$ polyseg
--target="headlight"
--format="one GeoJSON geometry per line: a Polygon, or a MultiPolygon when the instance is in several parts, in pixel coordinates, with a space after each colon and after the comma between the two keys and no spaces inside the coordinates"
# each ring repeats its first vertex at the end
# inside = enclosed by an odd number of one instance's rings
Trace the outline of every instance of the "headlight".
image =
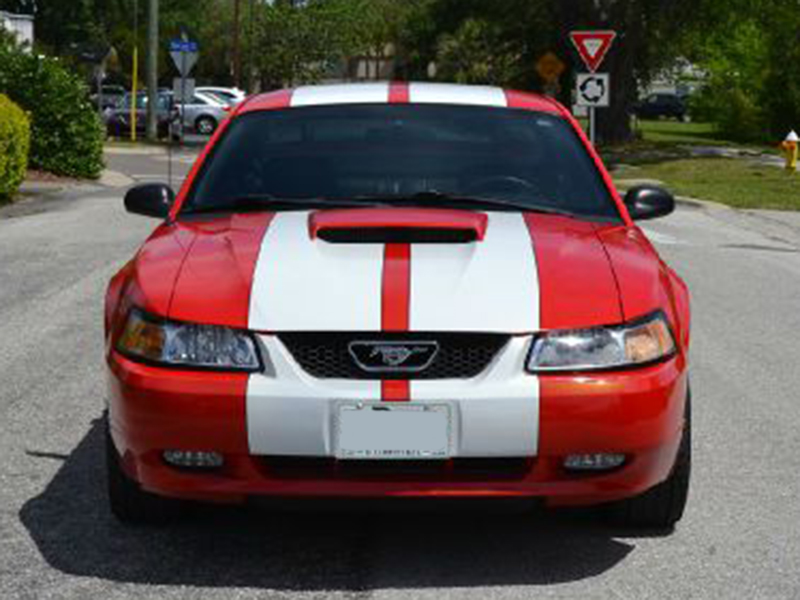
{"type": "Polygon", "coordinates": [[[168,365],[225,370],[256,371],[261,369],[261,363],[255,340],[251,334],[226,327],[175,322],[159,319],[135,309],[130,312],[123,332],[117,344],[117,348],[120,352],[133,358],[168,365]]]}
{"type": "Polygon", "coordinates": [[[659,311],[639,320],[618,326],[576,330],[563,330],[551,332],[535,339],[528,360],[528,370],[534,372],[575,371],[620,368],[648,364],[673,355],[676,349],[674,340],[664,314],[659,311]]]}

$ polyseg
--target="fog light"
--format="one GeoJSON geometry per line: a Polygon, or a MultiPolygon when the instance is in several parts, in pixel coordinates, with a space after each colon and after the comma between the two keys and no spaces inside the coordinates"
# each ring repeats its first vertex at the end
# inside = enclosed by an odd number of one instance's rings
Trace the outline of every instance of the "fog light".
{"type": "Polygon", "coordinates": [[[217,468],[222,466],[224,462],[223,456],[216,452],[173,450],[167,450],[163,452],[163,457],[166,462],[174,466],[186,468],[217,468]]]}
{"type": "Polygon", "coordinates": [[[597,453],[593,454],[577,454],[567,456],[563,463],[565,468],[569,470],[584,471],[598,471],[614,469],[620,466],[624,463],[626,458],[624,454],[608,453],[597,453]]]}

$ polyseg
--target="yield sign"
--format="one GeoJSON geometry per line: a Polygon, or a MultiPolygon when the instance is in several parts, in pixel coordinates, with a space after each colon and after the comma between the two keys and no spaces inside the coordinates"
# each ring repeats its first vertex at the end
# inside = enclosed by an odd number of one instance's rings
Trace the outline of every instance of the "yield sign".
{"type": "Polygon", "coordinates": [[[175,65],[182,77],[187,77],[198,61],[199,53],[199,45],[194,41],[190,40],[184,35],[182,38],[171,40],[169,46],[169,51],[175,65]]]}
{"type": "Polygon", "coordinates": [[[572,31],[570,36],[586,66],[591,72],[595,72],[603,61],[616,37],[616,32],[612,31],[572,31]]]}

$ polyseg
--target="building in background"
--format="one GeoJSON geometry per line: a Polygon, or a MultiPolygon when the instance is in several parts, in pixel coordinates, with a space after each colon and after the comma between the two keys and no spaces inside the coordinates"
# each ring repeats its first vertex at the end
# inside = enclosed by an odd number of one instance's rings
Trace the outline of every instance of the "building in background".
{"type": "Polygon", "coordinates": [[[321,82],[326,84],[350,82],[377,81],[387,81],[396,78],[398,67],[398,61],[393,44],[388,44],[376,53],[352,56],[331,65],[321,82]]]}
{"type": "Polygon", "coordinates": [[[685,58],[677,58],[671,66],[660,71],[645,85],[641,85],[639,90],[641,99],[653,94],[672,94],[681,97],[688,97],[702,87],[708,77],[707,73],[685,58]]]}
{"type": "Polygon", "coordinates": [[[19,43],[31,48],[34,42],[34,17],[30,15],[15,14],[4,11],[0,11],[0,27],[12,33],[16,38],[19,43]]]}

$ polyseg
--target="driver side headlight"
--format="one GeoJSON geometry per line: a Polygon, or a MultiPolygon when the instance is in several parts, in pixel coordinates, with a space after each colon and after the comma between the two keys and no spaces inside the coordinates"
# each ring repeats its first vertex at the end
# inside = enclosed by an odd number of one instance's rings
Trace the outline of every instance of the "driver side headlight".
{"type": "Polygon", "coordinates": [[[170,321],[151,316],[138,309],[132,309],[129,314],[123,331],[117,343],[117,351],[131,358],[170,366],[235,371],[258,371],[263,369],[255,339],[251,333],[226,327],[170,321]]]}
{"type": "Polygon", "coordinates": [[[526,366],[530,372],[583,371],[621,368],[650,364],[673,355],[676,351],[675,341],[663,312],[658,311],[646,317],[624,325],[576,330],[560,330],[546,333],[534,340],[526,366]]]}

